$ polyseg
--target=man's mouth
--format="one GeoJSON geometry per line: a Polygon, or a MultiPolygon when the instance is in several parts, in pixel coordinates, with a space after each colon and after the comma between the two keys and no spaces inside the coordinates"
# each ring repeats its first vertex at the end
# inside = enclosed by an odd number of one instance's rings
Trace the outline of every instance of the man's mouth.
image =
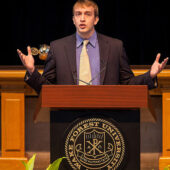
{"type": "Polygon", "coordinates": [[[87,26],[85,24],[81,24],[78,26],[82,29],[83,29],[87,26]]]}

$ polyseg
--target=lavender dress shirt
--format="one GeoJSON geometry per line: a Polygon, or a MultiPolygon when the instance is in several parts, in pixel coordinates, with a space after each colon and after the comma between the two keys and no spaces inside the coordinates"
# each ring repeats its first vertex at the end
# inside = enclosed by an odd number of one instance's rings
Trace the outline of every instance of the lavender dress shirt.
{"type": "MultiPolygon", "coordinates": [[[[89,57],[90,67],[91,67],[92,85],[100,85],[100,60],[99,45],[97,37],[97,33],[95,31],[94,33],[89,39],[89,43],[87,45],[87,52],[89,57]]],[[[79,77],[79,71],[80,59],[80,55],[82,50],[83,44],[83,40],[85,40],[81,38],[77,32],[76,34],[76,55],[77,71],[77,77],[79,77]]],[[[89,83],[88,81],[87,83],[89,83]]]]}

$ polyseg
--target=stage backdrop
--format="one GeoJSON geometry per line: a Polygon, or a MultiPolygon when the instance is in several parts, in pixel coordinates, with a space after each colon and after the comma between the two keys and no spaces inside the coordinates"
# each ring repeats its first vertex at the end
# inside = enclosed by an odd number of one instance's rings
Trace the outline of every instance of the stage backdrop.
{"type": "MultiPolygon", "coordinates": [[[[124,0],[96,0],[100,9],[100,20],[96,28],[98,32],[123,40],[131,65],[150,65],[154,61],[156,53],[161,52],[163,58],[170,55],[170,32],[169,21],[170,21],[168,1],[140,0],[122,1],[124,0]]],[[[28,45],[37,47],[41,44],[48,44],[52,41],[70,34],[74,33],[75,29],[72,23],[72,7],[75,1],[76,0],[68,0],[64,1],[54,0],[17,0],[13,1],[4,1],[2,8],[3,14],[1,15],[4,21],[3,27],[6,29],[0,34],[5,37],[4,45],[1,49],[1,56],[3,52],[3,59],[1,59],[0,65],[22,65],[16,52],[17,47],[26,53],[26,46],[28,45]]],[[[38,65],[43,65],[42,61],[35,57],[36,63],[38,65]]]]}

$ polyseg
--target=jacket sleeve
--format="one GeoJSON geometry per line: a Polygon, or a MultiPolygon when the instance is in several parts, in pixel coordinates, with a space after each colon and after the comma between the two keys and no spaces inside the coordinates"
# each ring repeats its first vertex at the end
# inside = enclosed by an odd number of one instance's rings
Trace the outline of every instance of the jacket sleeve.
{"type": "Polygon", "coordinates": [[[127,56],[124,48],[122,44],[121,50],[120,61],[120,84],[129,85],[148,85],[149,90],[150,89],[158,87],[157,86],[157,78],[152,79],[150,76],[150,71],[147,72],[143,74],[138,76],[134,76],[134,75],[131,69],[128,61],[128,57],[127,56]]]}
{"type": "Polygon", "coordinates": [[[56,62],[53,56],[52,49],[52,47],[50,47],[50,52],[49,50],[48,56],[45,62],[45,65],[44,70],[42,75],[39,73],[37,68],[36,67],[34,71],[31,76],[28,72],[26,72],[25,79],[24,79],[27,84],[32,88],[39,94],[41,90],[42,85],[47,84],[55,84],[56,82],[56,65],[55,61],[56,62]]]}

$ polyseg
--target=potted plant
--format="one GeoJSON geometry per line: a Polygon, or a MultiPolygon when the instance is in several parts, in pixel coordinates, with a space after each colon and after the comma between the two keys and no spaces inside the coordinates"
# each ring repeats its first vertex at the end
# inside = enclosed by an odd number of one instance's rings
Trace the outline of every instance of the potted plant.
{"type": "MultiPolygon", "coordinates": [[[[34,165],[36,154],[34,154],[29,160],[27,163],[23,161],[21,162],[24,164],[25,168],[25,170],[33,170],[34,169],[34,165]]],[[[61,157],[63,158],[59,158],[56,160],[51,164],[50,164],[46,170],[58,170],[60,165],[62,161],[65,157],[61,157]]]]}

